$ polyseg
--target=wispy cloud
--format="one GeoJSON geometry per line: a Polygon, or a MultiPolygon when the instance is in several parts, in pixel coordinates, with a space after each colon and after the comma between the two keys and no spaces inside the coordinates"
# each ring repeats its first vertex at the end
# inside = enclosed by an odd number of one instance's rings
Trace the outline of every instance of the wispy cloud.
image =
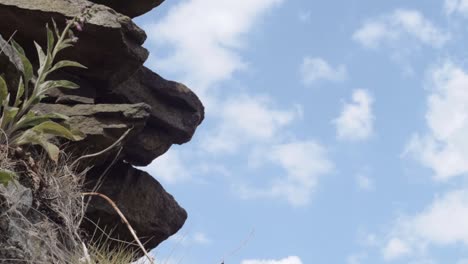
{"type": "Polygon", "coordinates": [[[278,260],[270,260],[260,259],[244,260],[240,263],[243,264],[301,264],[303,263],[299,257],[295,256],[291,256],[286,258],[278,260]]]}
{"type": "Polygon", "coordinates": [[[281,0],[256,0],[242,1],[220,0],[216,1],[204,0],[187,0],[173,6],[165,17],[158,21],[144,26],[148,34],[149,43],[169,48],[173,50],[166,56],[156,55],[157,67],[161,69],[179,74],[188,81],[191,87],[200,92],[206,93],[206,89],[210,89],[214,83],[229,79],[233,73],[246,67],[246,63],[239,54],[239,50],[245,45],[245,36],[264,12],[283,1],[281,0]]]}
{"type": "Polygon", "coordinates": [[[305,57],[301,65],[300,70],[302,81],[306,85],[310,85],[320,80],[324,80],[337,82],[345,80],[347,77],[347,70],[344,65],[340,65],[335,68],[330,65],[326,60],[317,57],[313,58],[309,57],[305,57]]]}
{"type": "Polygon", "coordinates": [[[391,260],[400,258],[404,256],[423,256],[426,251],[433,247],[440,247],[458,244],[468,246],[468,189],[461,189],[447,192],[441,196],[436,197],[432,203],[422,211],[414,215],[399,218],[389,235],[390,238],[385,245],[383,249],[383,254],[386,259],[391,260]]]}
{"type": "Polygon", "coordinates": [[[385,246],[382,251],[384,259],[387,260],[393,260],[409,254],[411,253],[411,249],[409,245],[404,241],[398,238],[391,238],[385,246]]]}
{"type": "Polygon", "coordinates": [[[450,15],[453,14],[457,13],[462,15],[464,16],[468,16],[468,0],[445,0],[444,5],[446,13],[450,15]]]}
{"type": "Polygon", "coordinates": [[[468,129],[468,74],[465,70],[448,61],[435,66],[429,73],[429,88],[430,93],[427,98],[427,111],[425,116],[428,130],[425,134],[415,133],[407,145],[403,155],[413,157],[419,161],[424,165],[432,169],[435,173],[434,177],[438,180],[447,180],[455,176],[464,174],[468,172],[468,138],[465,133],[468,129]]]}
{"type": "Polygon", "coordinates": [[[219,121],[213,130],[204,137],[202,145],[205,150],[211,153],[236,153],[239,148],[246,144],[260,144],[277,139],[284,130],[283,129],[292,122],[298,120],[302,114],[300,107],[293,107],[289,109],[282,109],[274,105],[270,97],[264,96],[251,96],[244,94],[227,100],[215,115],[219,118],[219,121]]]}
{"type": "Polygon", "coordinates": [[[254,158],[258,159],[254,162],[258,166],[265,165],[270,166],[275,165],[281,168],[283,172],[278,172],[276,176],[268,186],[262,187],[251,187],[241,186],[240,193],[243,198],[272,197],[285,199],[294,206],[303,206],[309,203],[312,195],[318,185],[319,179],[332,171],[334,166],[328,157],[326,149],[314,141],[298,141],[294,142],[276,145],[260,153],[262,154],[254,158]]]}
{"type": "Polygon", "coordinates": [[[336,126],[337,135],[338,139],[345,140],[354,141],[367,139],[372,135],[374,128],[373,129],[374,116],[372,111],[372,107],[374,100],[367,90],[362,89],[358,89],[353,92],[352,98],[352,102],[345,104],[339,117],[333,121],[336,126]]]}
{"type": "Polygon", "coordinates": [[[443,46],[450,38],[450,34],[441,29],[436,26],[422,14],[416,10],[398,9],[393,12],[367,21],[353,34],[353,39],[365,47],[370,48],[377,48],[384,44],[391,44],[400,41],[406,41],[409,39],[414,39],[421,43],[438,48],[443,46]]]}

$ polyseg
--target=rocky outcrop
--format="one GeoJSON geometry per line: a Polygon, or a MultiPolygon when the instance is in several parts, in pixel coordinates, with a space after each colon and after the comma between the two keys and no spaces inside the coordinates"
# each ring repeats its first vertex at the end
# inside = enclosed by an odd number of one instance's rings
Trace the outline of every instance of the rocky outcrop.
{"type": "MultiPolygon", "coordinates": [[[[0,0],[0,47],[4,47],[0,55],[0,70],[11,87],[16,87],[18,74],[23,66],[15,51],[6,42],[11,36],[24,47],[28,57],[33,59],[33,64],[37,65],[33,40],[45,47],[45,24],[54,19],[61,28],[67,20],[86,12],[91,15],[82,32],[75,32],[79,40],[73,49],[68,49],[62,56],[88,66],[86,70],[62,71],[51,77],[68,79],[80,85],[80,90],[53,90],[35,110],[43,113],[58,112],[71,117],[68,121],[71,127],[81,130],[86,136],[83,141],[69,144],[74,153],[92,153],[108,147],[128,131],[128,135],[120,143],[121,151],[109,152],[93,161],[94,167],[88,177],[88,186],[92,186],[106,169],[110,160],[117,159],[116,163],[104,177],[104,182],[98,191],[110,196],[124,212],[150,250],[181,228],[187,216],[186,212],[176,201],[152,176],[132,167],[147,165],[164,153],[174,144],[182,144],[189,141],[204,118],[204,108],[197,96],[185,85],[167,80],[142,65],[148,56],[148,52],[142,45],[146,38],[145,32],[132,22],[131,18],[142,14],[159,5],[162,1],[137,0],[133,1],[111,0],[0,0]]],[[[113,236],[132,243],[132,239],[114,211],[98,199],[93,199],[87,211],[88,218],[105,230],[114,229],[113,236]]],[[[93,232],[95,227],[89,223],[83,226],[93,232]]]]}

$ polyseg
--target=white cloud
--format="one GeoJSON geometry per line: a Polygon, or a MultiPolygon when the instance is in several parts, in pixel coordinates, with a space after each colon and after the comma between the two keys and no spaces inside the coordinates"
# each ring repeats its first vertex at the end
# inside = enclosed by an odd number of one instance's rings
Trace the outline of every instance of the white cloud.
{"type": "Polygon", "coordinates": [[[337,131],[337,136],[339,139],[352,141],[368,139],[372,135],[373,131],[374,116],[372,112],[372,105],[374,100],[370,94],[365,90],[361,89],[358,89],[353,92],[352,98],[352,102],[345,104],[339,117],[333,121],[335,123],[337,131]]]}
{"type": "Polygon", "coordinates": [[[257,97],[244,95],[229,99],[223,103],[223,107],[216,114],[220,119],[216,128],[204,138],[202,145],[205,150],[212,153],[235,153],[239,147],[245,144],[250,143],[260,144],[278,138],[280,133],[282,133],[281,129],[288,125],[293,121],[301,117],[302,113],[301,109],[296,107],[288,110],[278,109],[274,106],[268,97],[257,97]]]}
{"type": "Polygon", "coordinates": [[[221,0],[185,0],[170,8],[168,14],[159,21],[143,26],[148,34],[148,41],[159,46],[171,47],[172,51],[168,56],[156,58],[158,68],[183,75],[191,87],[200,92],[204,92],[215,83],[230,78],[234,72],[246,68],[246,63],[238,53],[245,43],[245,36],[251,29],[255,23],[265,11],[282,2],[282,0],[255,0],[243,1],[221,0]]]}
{"type": "Polygon", "coordinates": [[[295,256],[291,256],[280,260],[244,260],[240,263],[243,264],[301,264],[303,263],[299,257],[295,256]]]}
{"type": "Polygon", "coordinates": [[[464,174],[468,172],[468,137],[466,136],[468,129],[468,73],[459,67],[450,62],[446,62],[432,69],[429,75],[430,93],[427,99],[427,105],[426,120],[429,131],[424,135],[414,134],[412,138],[407,145],[403,155],[406,156],[410,155],[418,160],[424,165],[432,169],[435,173],[435,179],[440,180],[447,180],[456,176],[464,174]]]}
{"type": "Polygon", "coordinates": [[[462,189],[448,192],[440,197],[436,197],[432,203],[424,210],[416,215],[400,218],[391,232],[391,238],[383,250],[385,259],[394,259],[411,254],[424,253],[429,246],[438,246],[440,247],[461,244],[468,248],[468,189],[462,189]]]}
{"type": "Polygon", "coordinates": [[[347,71],[345,65],[339,65],[336,69],[331,66],[328,62],[321,58],[317,58],[305,57],[300,68],[300,72],[302,77],[302,80],[305,85],[310,85],[317,81],[321,80],[336,81],[342,81],[346,79],[347,75],[347,71]]]}
{"type": "Polygon", "coordinates": [[[397,238],[392,238],[383,249],[383,255],[385,260],[392,260],[409,254],[411,250],[409,246],[403,241],[397,238]]]}
{"type": "Polygon", "coordinates": [[[184,182],[190,179],[190,173],[187,169],[177,149],[172,148],[167,152],[163,155],[159,157],[147,167],[142,169],[147,171],[157,179],[165,183],[169,184],[173,184],[177,183],[184,182]]]}
{"type": "Polygon", "coordinates": [[[424,44],[435,47],[441,47],[450,39],[450,35],[437,27],[422,14],[418,11],[414,10],[400,9],[396,9],[393,13],[382,16],[368,21],[353,34],[353,39],[362,45],[368,48],[377,48],[385,43],[393,43],[410,38],[414,39],[424,44]]]}
{"type": "Polygon", "coordinates": [[[454,13],[459,13],[463,15],[464,16],[468,16],[468,0],[445,0],[444,6],[445,8],[446,13],[450,15],[454,13]]]}
{"type": "Polygon", "coordinates": [[[257,160],[256,163],[262,163],[267,166],[276,165],[283,169],[285,175],[277,177],[268,187],[258,188],[244,187],[240,189],[241,196],[245,198],[266,197],[273,197],[285,199],[294,206],[304,206],[310,201],[311,196],[317,185],[320,178],[329,173],[333,170],[333,165],[327,156],[326,149],[314,141],[298,141],[290,143],[276,145],[262,152],[262,156],[257,158],[264,160],[257,160]]]}

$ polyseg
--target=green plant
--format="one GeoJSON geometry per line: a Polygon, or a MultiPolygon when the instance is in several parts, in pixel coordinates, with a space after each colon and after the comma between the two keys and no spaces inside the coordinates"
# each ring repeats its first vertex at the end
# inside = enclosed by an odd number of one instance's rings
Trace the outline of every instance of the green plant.
{"type": "MultiPolygon", "coordinates": [[[[45,52],[40,45],[34,42],[37,51],[39,62],[39,68],[34,76],[33,67],[22,47],[14,41],[11,41],[12,45],[21,59],[23,65],[22,76],[19,76],[19,83],[14,100],[12,95],[9,91],[5,80],[0,74],[0,133],[0,144],[7,144],[13,147],[27,145],[40,145],[48,154],[51,159],[56,162],[58,161],[60,150],[52,141],[55,137],[60,137],[75,141],[83,139],[82,133],[71,129],[65,123],[68,117],[59,113],[45,114],[36,113],[33,108],[45,98],[49,90],[56,88],[75,89],[79,88],[78,85],[67,80],[48,80],[48,76],[52,73],[64,67],[70,67],[87,68],[76,61],[64,60],[55,62],[57,55],[66,48],[71,47],[77,40],[73,33],[72,28],[75,27],[81,31],[81,27],[78,17],[67,22],[65,29],[61,33],[53,20],[53,31],[46,24],[47,36],[47,49],[45,52]]],[[[0,171],[0,182],[8,175],[6,171],[0,171]]]]}

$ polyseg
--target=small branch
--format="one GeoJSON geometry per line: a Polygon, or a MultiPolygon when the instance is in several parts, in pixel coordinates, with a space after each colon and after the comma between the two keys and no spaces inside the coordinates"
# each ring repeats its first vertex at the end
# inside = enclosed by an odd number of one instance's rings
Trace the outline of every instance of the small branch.
{"type": "Polygon", "coordinates": [[[0,52],[0,54],[2,54],[5,48],[8,44],[13,38],[14,36],[17,32],[18,31],[14,31],[13,33],[7,41],[6,41],[5,45],[2,46],[0,52]]]}
{"type": "Polygon", "coordinates": [[[72,163],[71,167],[73,167],[80,161],[84,159],[95,157],[103,154],[109,151],[123,141],[124,139],[129,133],[133,128],[133,127],[129,129],[120,137],[120,138],[111,145],[105,149],[96,153],[91,154],[82,156],[80,157],[72,163]]]}
{"type": "Polygon", "coordinates": [[[117,206],[114,201],[113,201],[107,196],[103,194],[95,192],[90,192],[88,193],[82,193],[83,196],[98,196],[106,200],[113,208],[118,214],[122,220],[126,225],[128,229],[141,249],[144,253],[147,258],[150,262],[151,264],[155,264],[153,258],[149,256],[149,254],[146,250],[141,242],[137,236],[136,233],[124,215],[117,206]]]}

